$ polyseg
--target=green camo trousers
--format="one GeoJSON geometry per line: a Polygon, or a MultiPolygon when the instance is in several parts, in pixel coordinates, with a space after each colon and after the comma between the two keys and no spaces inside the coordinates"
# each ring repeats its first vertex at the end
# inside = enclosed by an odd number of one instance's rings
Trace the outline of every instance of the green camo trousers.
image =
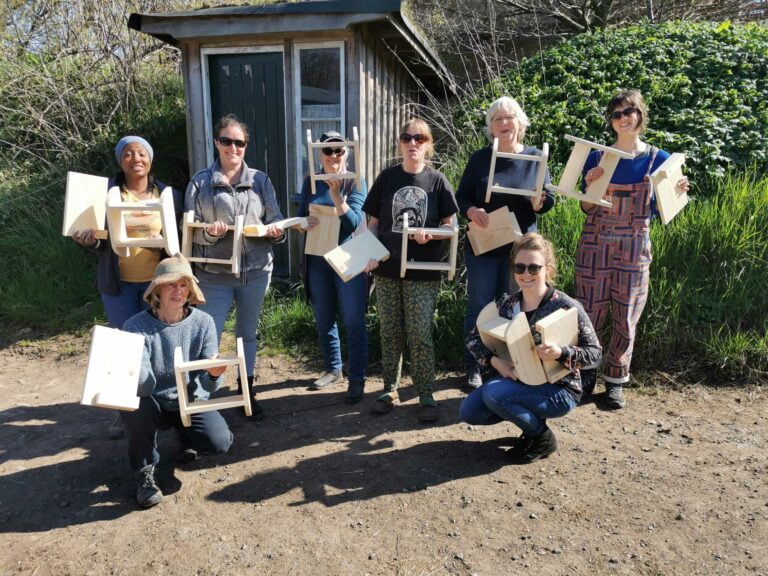
{"type": "Polygon", "coordinates": [[[384,392],[391,392],[397,389],[401,374],[403,353],[407,345],[410,351],[410,370],[412,379],[419,396],[431,396],[435,374],[434,346],[432,332],[432,323],[439,287],[439,281],[414,281],[385,278],[377,275],[376,280],[377,304],[380,323],[380,335],[382,354],[384,392]]]}

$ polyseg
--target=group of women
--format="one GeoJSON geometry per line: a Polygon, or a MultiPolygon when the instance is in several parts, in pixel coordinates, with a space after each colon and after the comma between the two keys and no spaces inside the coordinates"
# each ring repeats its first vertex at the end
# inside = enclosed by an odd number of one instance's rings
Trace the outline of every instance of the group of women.
{"type": "MultiPolygon", "coordinates": [[[[383,415],[396,407],[404,351],[410,350],[410,371],[419,400],[417,418],[424,423],[436,420],[440,413],[432,392],[435,375],[432,323],[440,281],[439,271],[409,269],[400,277],[401,245],[404,222],[416,231],[408,242],[408,259],[439,261],[445,236],[424,231],[452,225],[459,211],[478,226],[488,226],[488,213],[506,205],[515,215],[524,235],[519,241],[479,255],[466,242],[467,304],[464,325],[466,382],[471,391],[460,408],[460,419],[480,425],[510,420],[524,432],[509,455],[514,462],[527,463],[550,455],[558,446],[546,419],[565,415],[592,392],[603,351],[597,336],[610,314],[614,325],[603,372],[609,407],[622,408],[636,329],[647,295],[650,254],[649,225],[655,206],[649,175],[669,155],[640,140],[649,116],[640,93],[624,90],[609,102],[605,118],[616,139],[614,147],[634,154],[632,159],[621,160],[606,194],[612,208],[582,203],[587,218],[577,250],[575,299],[554,288],[556,265],[552,244],[537,233],[537,217],[554,206],[551,192],[531,197],[495,193],[485,202],[491,159],[490,145],[472,154],[455,195],[447,178],[432,166],[433,136],[425,121],[413,117],[401,127],[398,144],[402,162],[380,172],[367,194],[365,180],[333,179],[318,181],[315,195],[307,178],[302,188],[299,215],[307,216],[310,229],[318,224],[309,207],[314,204],[336,208],[340,243],[368,227],[391,252],[388,261],[371,261],[366,269],[375,279],[381,333],[384,391],[373,400],[370,411],[383,415]],[[557,360],[570,372],[556,383],[532,387],[519,382],[514,365],[484,348],[475,325],[480,309],[494,299],[501,316],[510,319],[522,312],[530,325],[561,307],[578,309],[578,340],[574,346],[537,345],[541,360],[557,360]]],[[[267,224],[266,237],[244,239],[239,278],[224,264],[198,264],[196,279],[183,256],[162,260],[155,251],[138,249],[127,258],[117,258],[87,231],[75,236],[76,242],[102,250],[98,283],[111,325],[144,334],[147,345],[142,375],[140,410],[123,417],[129,432],[129,455],[138,478],[137,498],[141,506],[153,506],[163,497],[153,478],[158,459],[156,434],[160,424],[172,422],[181,432],[184,458],[194,458],[198,452],[227,451],[232,436],[221,416],[194,415],[190,432],[181,429],[173,388],[172,346],[182,345],[186,361],[214,356],[232,303],[236,310],[236,336],[244,339],[248,389],[252,393],[258,321],[272,271],[272,243],[284,241],[284,233],[272,223],[283,218],[268,176],[245,165],[248,128],[231,115],[220,120],[214,131],[218,160],[191,178],[183,205],[206,225],[194,234],[194,256],[229,259],[232,252],[232,225],[240,214],[247,224],[267,224]],[[112,303],[116,296],[123,302],[118,316],[112,303]]],[[[363,400],[368,349],[365,319],[370,280],[367,273],[344,283],[320,256],[305,256],[305,285],[315,316],[325,370],[311,387],[318,390],[342,380],[342,359],[337,315],[345,326],[348,354],[346,403],[363,400]]],[[[116,153],[122,172],[112,183],[120,186],[125,201],[139,201],[159,193],[150,175],[152,149],[144,139],[129,136],[118,143],[116,153]]],[[[515,99],[505,96],[492,103],[485,116],[490,139],[498,138],[498,151],[540,156],[541,151],[522,143],[529,120],[515,99]]],[[[518,159],[498,158],[493,182],[506,187],[535,189],[536,163],[518,159]]],[[[339,133],[322,134],[321,165],[324,173],[345,173],[348,152],[339,133]]],[[[215,389],[220,372],[189,375],[191,397],[204,399],[215,389]]],[[[597,151],[584,164],[585,186],[602,175],[597,151]]],[[[677,185],[688,190],[685,177],[677,185]]]]}

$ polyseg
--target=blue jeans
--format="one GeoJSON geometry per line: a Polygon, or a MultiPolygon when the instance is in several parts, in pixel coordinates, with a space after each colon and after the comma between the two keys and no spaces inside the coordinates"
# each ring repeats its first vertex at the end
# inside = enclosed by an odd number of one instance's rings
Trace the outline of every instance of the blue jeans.
{"type": "Polygon", "coordinates": [[[227,285],[201,282],[200,287],[207,302],[198,308],[213,316],[217,332],[217,336],[220,343],[226,319],[234,301],[236,310],[236,338],[243,338],[245,364],[248,378],[253,376],[257,350],[257,333],[263,301],[270,282],[271,272],[258,272],[250,271],[247,276],[248,280],[246,284],[227,285]]]}
{"type": "Polygon", "coordinates": [[[364,383],[368,357],[368,340],[365,316],[367,297],[367,284],[363,273],[345,283],[322,257],[307,255],[307,280],[320,344],[323,355],[324,369],[329,372],[339,372],[343,369],[337,315],[340,314],[346,335],[348,354],[348,378],[351,383],[364,383]]]}
{"type": "Polygon", "coordinates": [[[138,410],[129,412],[121,410],[120,414],[128,433],[128,446],[130,465],[136,471],[148,465],[157,465],[160,460],[157,442],[157,433],[160,429],[174,427],[178,431],[182,444],[199,452],[210,454],[220,454],[228,451],[233,441],[233,437],[224,418],[218,411],[214,411],[191,414],[191,424],[189,428],[183,426],[179,411],[164,410],[153,396],[141,397],[138,410]]]}
{"type": "Polygon", "coordinates": [[[149,304],[143,300],[143,294],[149,286],[151,282],[128,282],[120,281],[119,284],[120,293],[116,295],[100,294],[107,317],[109,326],[118,329],[122,329],[125,321],[134,315],[148,308],[149,304]]]}
{"type": "Polygon", "coordinates": [[[529,386],[515,380],[504,378],[497,378],[487,382],[479,388],[474,390],[465,398],[460,407],[459,414],[460,420],[475,425],[489,425],[509,420],[516,425],[527,435],[531,436],[540,434],[546,429],[546,419],[563,416],[575,408],[577,403],[574,397],[562,386],[547,383],[539,386],[529,386]]]}
{"type": "MultiPolygon", "coordinates": [[[[480,311],[490,302],[511,291],[510,284],[510,268],[508,255],[504,256],[475,255],[471,250],[466,250],[465,255],[467,278],[467,303],[464,324],[464,341],[475,324],[480,311]]],[[[475,359],[465,347],[464,352],[464,366],[468,370],[477,366],[475,359]]]]}

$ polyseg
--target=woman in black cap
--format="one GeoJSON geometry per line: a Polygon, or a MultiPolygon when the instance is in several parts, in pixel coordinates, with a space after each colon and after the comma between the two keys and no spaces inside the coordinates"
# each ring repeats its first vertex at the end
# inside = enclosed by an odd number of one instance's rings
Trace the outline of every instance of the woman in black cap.
{"type": "MultiPolygon", "coordinates": [[[[363,399],[366,366],[368,361],[368,343],[365,316],[367,301],[367,284],[364,273],[344,282],[321,256],[307,255],[305,276],[306,290],[314,312],[319,339],[323,355],[324,371],[312,385],[312,389],[322,389],[342,379],[342,360],[337,315],[341,316],[346,334],[348,353],[348,390],[344,400],[349,403],[356,403],[363,399]]],[[[309,205],[313,204],[335,208],[340,221],[338,243],[341,244],[365,224],[362,208],[367,192],[365,180],[360,178],[360,190],[355,179],[316,181],[316,193],[312,195],[310,177],[303,182],[298,216],[308,216],[310,229],[318,224],[317,216],[309,216],[309,205]]],[[[328,144],[321,151],[322,174],[346,173],[348,150],[340,144],[345,141],[338,132],[330,131],[321,135],[320,142],[328,144]]]]}

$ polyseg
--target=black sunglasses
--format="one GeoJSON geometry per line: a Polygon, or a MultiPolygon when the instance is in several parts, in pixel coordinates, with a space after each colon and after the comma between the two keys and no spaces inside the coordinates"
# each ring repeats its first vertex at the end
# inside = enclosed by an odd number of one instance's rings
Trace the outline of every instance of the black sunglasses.
{"type": "Polygon", "coordinates": [[[223,147],[228,147],[234,144],[238,148],[245,148],[247,144],[247,141],[237,139],[233,139],[226,137],[219,137],[216,139],[223,147]]]}
{"type": "Polygon", "coordinates": [[[324,155],[329,156],[335,156],[339,157],[344,155],[346,151],[345,148],[333,148],[327,147],[329,148],[322,148],[321,150],[324,155]]]}
{"type": "Polygon", "coordinates": [[[612,120],[618,120],[623,117],[628,117],[634,113],[638,111],[638,108],[634,106],[630,106],[620,110],[615,110],[609,115],[612,120]]]}
{"type": "Polygon", "coordinates": [[[412,140],[420,144],[428,141],[429,137],[425,135],[421,134],[414,134],[402,133],[399,137],[400,142],[408,144],[412,140]]]}
{"type": "Polygon", "coordinates": [[[533,264],[513,263],[513,269],[514,273],[520,275],[524,274],[527,268],[528,273],[532,275],[538,275],[541,270],[545,266],[537,264],[533,264]]]}

